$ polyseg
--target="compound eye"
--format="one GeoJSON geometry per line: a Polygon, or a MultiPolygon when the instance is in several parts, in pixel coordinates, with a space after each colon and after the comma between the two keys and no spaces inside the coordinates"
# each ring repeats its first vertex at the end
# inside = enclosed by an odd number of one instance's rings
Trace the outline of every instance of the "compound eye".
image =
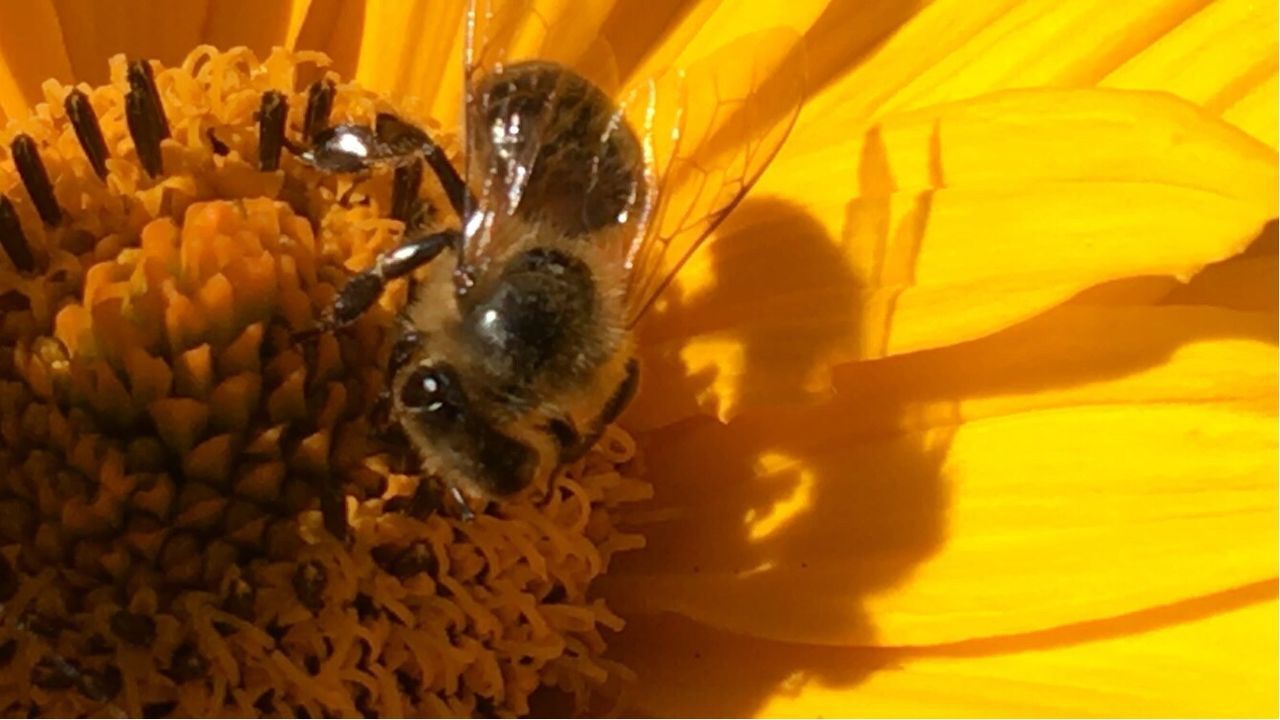
{"type": "Polygon", "coordinates": [[[451,374],[439,368],[428,366],[420,366],[414,370],[406,380],[400,391],[400,400],[405,407],[434,415],[441,418],[454,418],[461,412],[457,402],[458,392],[451,374]]]}

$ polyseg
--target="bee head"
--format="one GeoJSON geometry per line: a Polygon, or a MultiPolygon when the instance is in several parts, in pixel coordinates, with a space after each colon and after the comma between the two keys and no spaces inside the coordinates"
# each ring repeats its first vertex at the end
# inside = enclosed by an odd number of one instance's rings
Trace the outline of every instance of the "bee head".
{"type": "Polygon", "coordinates": [[[398,420],[406,433],[420,449],[426,463],[441,465],[436,470],[450,477],[455,483],[486,495],[500,497],[512,495],[530,485],[539,471],[539,453],[526,443],[505,433],[480,413],[465,391],[460,375],[451,363],[427,360],[404,369],[399,373],[395,387],[398,420]]]}

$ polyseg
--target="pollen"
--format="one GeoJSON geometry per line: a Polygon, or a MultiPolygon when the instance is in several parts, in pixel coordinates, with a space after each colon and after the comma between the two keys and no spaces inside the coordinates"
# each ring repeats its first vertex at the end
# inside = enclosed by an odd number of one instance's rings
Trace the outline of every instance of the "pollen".
{"type": "Polygon", "coordinates": [[[338,79],[322,55],[276,51],[260,62],[249,50],[200,47],[177,68],[114,57],[110,84],[98,88],[46,82],[44,103],[0,134],[0,706],[3,715],[326,716],[520,715],[544,692],[585,704],[599,688],[628,675],[606,656],[606,637],[622,623],[591,591],[615,554],[644,544],[621,526],[621,509],[651,492],[635,472],[633,441],[612,427],[594,451],[525,498],[489,505],[464,519],[409,449],[394,441],[376,419],[398,312],[408,293],[405,281],[394,282],[374,309],[347,329],[314,333],[343,283],[416,227],[451,221],[444,192],[421,167],[351,176],[320,172],[292,151],[332,123],[369,124],[384,110],[421,122],[447,149],[459,143],[415,111],[338,79]]]}

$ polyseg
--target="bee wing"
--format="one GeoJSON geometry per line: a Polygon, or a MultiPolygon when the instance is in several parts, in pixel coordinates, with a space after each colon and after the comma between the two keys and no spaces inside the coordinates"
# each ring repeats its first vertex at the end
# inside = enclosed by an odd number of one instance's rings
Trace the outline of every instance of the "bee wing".
{"type": "Polygon", "coordinates": [[[783,144],[804,100],[806,79],[803,37],[791,29],[773,29],[742,37],[687,68],[675,68],[654,79],[634,84],[622,100],[628,117],[642,135],[646,153],[649,194],[640,226],[626,250],[628,323],[634,326],[686,261],[744,197],[783,144]]]}
{"type": "MultiPolygon", "coordinates": [[[[466,209],[464,235],[464,261],[474,268],[501,251],[502,236],[490,231],[503,216],[520,212],[539,151],[556,132],[557,115],[568,110],[563,102],[530,109],[518,93],[490,92],[506,67],[529,60],[557,63],[574,70],[611,96],[618,89],[617,69],[607,42],[599,36],[585,36],[563,24],[550,23],[542,6],[554,5],[553,0],[469,0],[464,32],[464,132],[466,140],[465,181],[474,194],[477,207],[466,209]]],[[[554,96],[567,94],[554,87],[538,89],[537,94],[554,96]]],[[[553,85],[565,81],[549,78],[553,85]]]]}

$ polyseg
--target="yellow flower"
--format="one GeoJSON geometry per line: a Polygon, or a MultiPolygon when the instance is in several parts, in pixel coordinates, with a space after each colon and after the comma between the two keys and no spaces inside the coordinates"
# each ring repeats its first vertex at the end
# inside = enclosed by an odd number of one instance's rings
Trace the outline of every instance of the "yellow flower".
{"type": "MultiPolygon", "coordinates": [[[[537,1],[565,56],[605,38],[624,78],[685,62],[756,29],[788,24],[806,35],[810,97],[786,145],[748,198],[688,266],[640,331],[645,386],[622,425],[637,437],[653,500],[634,506],[644,486],[622,483],[593,541],[631,547],[612,522],[644,532],[647,548],[619,556],[578,603],[603,595],[628,622],[600,659],[593,625],[581,658],[636,684],[627,696],[639,712],[666,715],[1276,715],[1276,281],[1276,7],[1248,0],[829,2],[651,3],[537,1]]],[[[197,44],[249,45],[264,59],[272,45],[327,52],[337,73],[398,101],[418,97],[424,112],[446,122],[457,109],[460,5],[375,1],[207,8],[142,2],[127,15],[109,3],[53,3],[0,11],[0,108],[17,120],[44,97],[43,80],[107,82],[106,57],[121,51],[176,67],[197,44]]],[[[316,246],[271,247],[281,228],[301,227],[284,210],[210,204],[206,222],[255,236],[271,257],[317,258],[323,281],[364,265],[388,237],[372,231],[322,233],[316,246]]],[[[114,322],[83,295],[128,293],[121,264],[146,262],[118,246],[99,248],[83,283],[23,285],[31,311],[75,294],[61,338],[114,322]]],[[[258,317],[210,291],[169,303],[209,312],[172,311],[174,332],[190,332],[198,316],[248,325],[258,317]]],[[[469,673],[430,710],[468,712],[493,694],[491,669],[469,673]]],[[[209,242],[164,224],[139,227],[142,257],[209,242]]],[[[271,313],[312,313],[324,292],[303,284],[272,300],[271,313]]],[[[271,408],[309,429],[325,423],[326,412],[285,393],[271,408]]],[[[32,343],[2,372],[67,363],[57,349],[32,343]]],[[[496,709],[521,713],[532,675],[502,670],[508,693],[496,709]]],[[[185,449],[193,411],[167,404],[166,443],[185,449]]],[[[533,681],[577,689],[600,680],[578,663],[533,681]]],[[[122,346],[109,368],[142,378],[155,366],[122,346]]],[[[200,385],[200,358],[172,359],[175,382],[200,385]]],[[[50,423],[42,416],[1,426],[7,439],[50,423]]],[[[100,397],[112,393],[113,371],[84,371],[100,397]]],[[[319,705],[344,708],[341,688],[317,683],[319,705]]],[[[108,477],[91,448],[68,462],[108,477]]],[[[217,707],[224,699],[210,690],[182,707],[217,707]]],[[[127,611],[146,615],[158,600],[143,592],[127,611]]],[[[0,330],[28,338],[34,326],[14,319],[0,330]]],[[[60,528],[97,517],[70,507],[60,528]]],[[[232,194],[271,193],[243,177],[232,194]]],[[[365,697],[400,696],[393,679],[365,697]]],[[[260,698],[239,694],[226,706],[247,708],[260,698]]],[[[608,475],[618,455],[595,459],[608,475]]],[[[41,221],[23,204],[24,228],[41,221]]]]}

